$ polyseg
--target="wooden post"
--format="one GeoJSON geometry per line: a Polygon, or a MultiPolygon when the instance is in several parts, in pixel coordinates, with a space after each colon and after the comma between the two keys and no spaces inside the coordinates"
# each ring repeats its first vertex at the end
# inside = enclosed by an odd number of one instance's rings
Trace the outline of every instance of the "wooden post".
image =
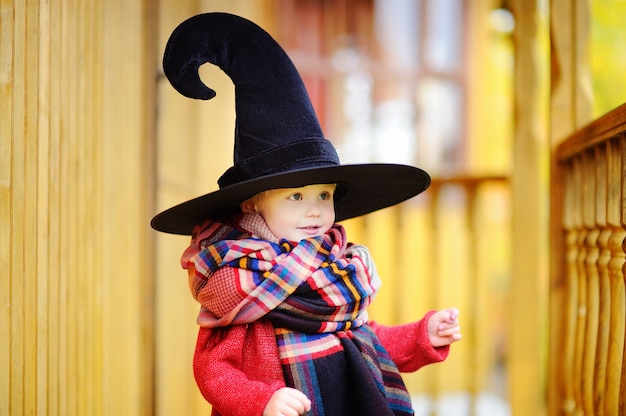
{"type": "Polygon", "coordinates": [[[543,204],[547,195],[541,177],[544,162],[541,158],[544,133],[539,129],[539,87],[537,47],[537,17],[536,2],[516,0],[510,3],[515,19],[514,42],[514,143],[512,189],[513,211],[513,273],[511,281],[511,323],[509,373],[511,407],[517,415],[540,415],[544,413],[543,384],[545,376],[542,364],[542,355],[545,332],[544,312],[546,305],[542,302],[545,278],[541,268],[546,255],[542,243],[546,237],[546,229],[543,219],[545,215],[543,204]]]}
{"type": "Polygon", "coordinates": [[[567,385],[571,387],[572,379],[565,376],[571,370],[563,360],[564,348],[568,345],[564,338],[568,333],[562,332],[567,326],[568,312],[562,308],[568,301],[570,295],[568,282],[570,278],[562,275],[566,253],[561,249],[565,246],[563,230],[564,210],[562,181],[563,181],[554,150],[561,140],[591,119],[589,66],[587,49],[589,36],[590,1],[552,0],[550,4],[551,65],[550,136],[552,147],[551,165],[550,242],[550,334],[548,388],[548,406],[550,415],[557,415],[574,410],[573,396],[569,396],[567,385]]]}

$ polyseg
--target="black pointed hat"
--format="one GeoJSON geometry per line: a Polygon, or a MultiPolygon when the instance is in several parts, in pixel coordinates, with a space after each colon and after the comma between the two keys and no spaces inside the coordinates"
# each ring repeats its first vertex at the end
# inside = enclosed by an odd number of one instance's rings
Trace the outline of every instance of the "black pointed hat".
{"type": "Polygon", "coordinates": [[[222,13],[207,13],[194,16],[180,24],[172,33],[165,49],[163,64],[165,74],[174,88],[186,97],[209,100],[216,94],[199,79],[198,68],[208,62],[218,66],[231,78],[235,87],[236,122],[235,127],[234,164],[218,180],[218,190],[179,204],[160,213],[152,219],[151,225],[155,230],[176,234],[190,235],[195,226],[208,218],[216,218],[237,213],[242,202],[260,192],[271,189],[300,187],[313,184],[336,183],[335,204],[336,222],[372,212],[401,202],[424,191],[430,185],[430,177],[426,172],[413,166],[390,164],[365,164],[341,165],[336,151],[331,142],[325,138],[301,78],[288,56],[269,34],[252,22],[238,16],[222,13]]]}

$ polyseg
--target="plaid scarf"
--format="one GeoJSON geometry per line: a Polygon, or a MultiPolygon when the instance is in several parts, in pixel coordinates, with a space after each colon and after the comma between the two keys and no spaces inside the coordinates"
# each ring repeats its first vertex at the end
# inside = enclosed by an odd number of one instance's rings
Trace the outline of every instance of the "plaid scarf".
{"type": "Polygon", "coordinates": [[[344,229],[336,224],[325,235],[292,242],[275,238],[260,217],[244,215],[235,226],[209,220],[195,230],[190,247],[185,252],[181,260],[183,267],[189,270],[189,283],[193,296],[204,306],[198,318],[201,326],[214,327],[253,322],[261,318],[270,320],[275,328],[276,339],[287,385],[305,393],[312,401],[311,415],[369,415],[413,415],[408,394],[397,368],[368,325],[366,310],[380,285],[367,250],[361,246],[347,246],[344,229]]]}

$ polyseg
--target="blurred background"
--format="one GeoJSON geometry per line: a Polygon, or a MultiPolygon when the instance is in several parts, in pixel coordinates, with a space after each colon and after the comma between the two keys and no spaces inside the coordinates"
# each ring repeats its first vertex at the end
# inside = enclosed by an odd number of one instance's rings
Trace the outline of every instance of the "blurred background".
{"type": "Polygon", "coordinates": [[[94,5],[74,0],[2,1],[0,11],[0,415],[39,414],[62,415],[209,415],[210,409],[195,387],[191,364],[195,342],[197,305],[191,296],[179,260],[189,237],[159,234],[149,228],[150,218],[162,209],[217,189],[216,179],[233,163],[234,89],[228,77],[211,64],[201,67],[201,77],[218,95],[206,103],[179,96],[164,77],[160,62],[168,36],[181,21],[203,11],[231,12],[257,22],[283,46],[302,75],[326,136],[335,144],[343,163],[389,162],[416,165],[429,172],[434,180],[428,191],[400,205],[345,222],[350,240],[370,246],[384,285],[370,312],[372,319],[389,325],[418,320],[429,310],[455,306],[460,309],[464,340],[454,345],[447,361],[405,376],[418,415],[539,415],[549,413],[550,265],[551,153],[564,136],[625,102],[626,34],[620,19],[626,11],[626,0],[557,1],[491,0],[106,0],[94,5]],[[576,51],[566,42],[558,48],[564,30],[581,35],[576,51]]]}

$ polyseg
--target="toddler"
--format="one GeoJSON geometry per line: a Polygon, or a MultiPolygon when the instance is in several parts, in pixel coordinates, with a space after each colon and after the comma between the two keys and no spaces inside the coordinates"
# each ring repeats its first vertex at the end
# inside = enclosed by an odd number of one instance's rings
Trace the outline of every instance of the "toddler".
{"type": "Polygon", "coordinates": [[[217,416],[265,416],[290,415],[361,416],[412,415],[411,400],[399,373],[414,371],[425,365],[446,359],[451,344],[461,338],[456,308],[428,312],[421,320],[404,325],[386,326],[370,320],[366,311],[382,283],[366,247],[349,243],[340,221],[395,205],[424,191],[431,184],[429,175],[417,167],[395,164],[367,164],[341,165],[335,147],[324,136],[300,76],[283,50],[268,33],[247,19],[224,13],[206,13],[189,18],[175,29],[167,43],[163,61],[164,72],[173,87],[185,96],[208,100],[216,94],[199,79],[198,68],[208,61],[220,67],[234,81],[236,110],[234,164],[218,180],[219,189],[167,209],[154,217],[150,225],[161,232],[191,235],[191,244],[182,255],[181,264],[188,272],[191,293],[202,306],[198,318],[199,330],[193,364],[196,382],[217,416]]]}

